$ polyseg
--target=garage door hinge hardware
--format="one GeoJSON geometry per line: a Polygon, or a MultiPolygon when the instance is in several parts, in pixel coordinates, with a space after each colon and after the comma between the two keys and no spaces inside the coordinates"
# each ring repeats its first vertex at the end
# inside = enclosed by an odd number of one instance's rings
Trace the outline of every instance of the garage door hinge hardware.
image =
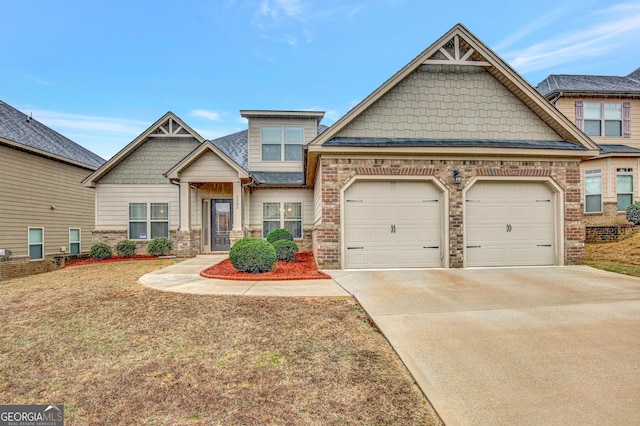
{"type": "Polygon", "coordinates": [[[348,250],[364,249],[364,247],[347,247],[348,250]]]}
{"type": "Polygon", "coordinates": [[[423,246],[423,249],[437,249],[440,247],[438,246],[423,246]]]}
{"type": "Polygon", "coordinates": [[[363,202],[363,200],[356,200],[348,199],[345,201],[350,202],[363,202]]]}
{"type": "Polygon", "coordinates": [[[436,203],[440,201],[437,199],[428,199],[426,200],[422,200],[422,202],[426,203],[430,203],[434,202],[436,203]]]}
{"type": "Polygon", "coordinates": [[[537,247],[552,247],[552,245],[550,244],[538,244],[537,247]]]}
{"type": "Polygon", "coordinates": [[[477,245],[470,245],[466,246],[466,248],[480,248],[483,246],[477,245]]]}
{"type": "Polygon", "coordinates": [[[477,200],[467,199],[466,202],[480,202],[480,200],[477,200]]]}
{"type": "Polygon", "coordinates": [[[549,202],[550,204],[551,200],[547,199],[543,199],[545,200],[536,200],[536,202],[541,202],[539,203],[545,202],[545,203],[549,202]]]}

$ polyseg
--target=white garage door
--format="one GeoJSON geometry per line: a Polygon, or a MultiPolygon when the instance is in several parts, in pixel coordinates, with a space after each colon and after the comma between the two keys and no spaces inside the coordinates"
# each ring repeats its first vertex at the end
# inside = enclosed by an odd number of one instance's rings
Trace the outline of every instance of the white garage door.
{"type": "Polygon", "coordinates": [[[353,184],[345,191],[344,215],[345,261],[345,268],[375,268],[442,267],[442,207],[441,192],[430,182],[398,181],[393,182],[381,181],[360,181],[353,184]]]}
{"type": "Polygon", "coordinates": [[[556,232],[556,193],[546,184],[538,182],[479,182],[468,190],[465,201],[466,209],[466,266],[519,266],[552,265],[556,264],[557,241],[556,232]]]}

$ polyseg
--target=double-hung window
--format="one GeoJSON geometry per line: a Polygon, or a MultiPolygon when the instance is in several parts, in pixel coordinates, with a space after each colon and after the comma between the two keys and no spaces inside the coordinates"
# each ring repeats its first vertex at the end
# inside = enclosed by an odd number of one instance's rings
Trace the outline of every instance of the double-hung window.
{"type": "Polygon", "coordinates": [[[81,230],[78,228],[69,228],[69,246],[70,254],[74,255],[75,254],[80,254],[81,250],[81,230]]]}
{"type": "Polygon", "coordinates": [[[263,126],[261,130],[262,156],[262,161],[302,161],[302,148],[304,140],[304,128],[296,126],[263,126]]]}
{"type": "Polygon", "coordinates": [[[600,169],[594,169],[585,171],[585,213],[602,212],[602,175],[600,169]]]}
{"type": "Polygon", "coordinates": [[[298,202],[265,202],[263,205],[263,237],[266,237],[271,232],[276,229],[283,228],[289,231],[294,238],[302,238],[302,203],[298,202]]]}
{"type": "Polygon", "coordinates": [[[589,136],[622,137],[623,112],[622,103],[618,102],[584,102],[584,132],[589,136]]]}
{"type": "Polygon", "coordinates": [[[129,238],[136,240],[143,240],[169,236],[169,222],[168,203],[129,203],[129,238]]]}
{"type": "Polygon", "coordinates": [[[28,244],[29,260],[42,260],[44,257],[44,228],[28,228],[28,244]]]}
{"type": "Polygon", "coordinates": [[[625,211],[633,202],[633,168],[617,168],[616,173],[616,183],[617,205],[617,211],[625,211]]]}

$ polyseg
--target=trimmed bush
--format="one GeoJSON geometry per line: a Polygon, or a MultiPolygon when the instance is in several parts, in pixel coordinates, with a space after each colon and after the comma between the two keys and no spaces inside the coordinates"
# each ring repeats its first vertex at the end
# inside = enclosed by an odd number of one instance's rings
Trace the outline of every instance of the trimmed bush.
{"type": "Polygon", "coordinates": [[[640,224],[640,202],[636,202],[636,203],[630,205],[626,210],[626,216],[627,220],[635,224],[636,225],[640,224]]]}
{"type": "Polygon", "coordinates": [[[129,258],[134,256],[136,252],[136,245],[133,241],[129,240],[122,240],[117,243],[115,248],[117,255],[125,258],[129,258]]]}
{"type": "Polygon", "coordinates": [[[97,260],[101,260],[113,257],[112,256],[112,251],[111,247],[107,244],[103,242],[97,242],[92,245],[90,251],[90,256],[97,260]]]}
{"type": "Polygon", "coordinates": [[[149,243],[147,248],[147,252],[151,255],[156,256],[165,256],[170,254],[172,247],[172,243],[170,239],[165,237],[159,237],[152,239],[149,243]]]}
{"type": "Polygon", "coordinates": [[[276,261],[290,262],[294,261],[293,260],[294,254],[298,252],[298,247],[296,243],[292,241],[286,240],[279,240],[273,243],[276,254],[276,261]]]}
{"type": "Polygon", "coordinates": [[[276,229],[268,234],[266,238],[268,242],[272,244],[280,240],[286,240],[293,241],[293,237],[291,233],[285,229],[276,229]]]}
{"type": "Polygon", "coordinates": [[[230,260],[235,269],[239,271],[251,273],[259,273],[271,271],[275,265],[276,257],[276,252],[273,246],[265,240],[256,238],[244,238],[235,242],[229,253],[230,260]]]}

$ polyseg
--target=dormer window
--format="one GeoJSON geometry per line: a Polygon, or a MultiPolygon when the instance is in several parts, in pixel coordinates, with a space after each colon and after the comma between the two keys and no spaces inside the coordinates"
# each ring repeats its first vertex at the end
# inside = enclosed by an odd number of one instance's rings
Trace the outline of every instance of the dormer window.
{"type": "Polygon", "coordinates": [[[302,161],[302,148],[304,140],[304,128],[296,126],[263,126],[261,130],[262,156],[262,161],[302,161]]]}

